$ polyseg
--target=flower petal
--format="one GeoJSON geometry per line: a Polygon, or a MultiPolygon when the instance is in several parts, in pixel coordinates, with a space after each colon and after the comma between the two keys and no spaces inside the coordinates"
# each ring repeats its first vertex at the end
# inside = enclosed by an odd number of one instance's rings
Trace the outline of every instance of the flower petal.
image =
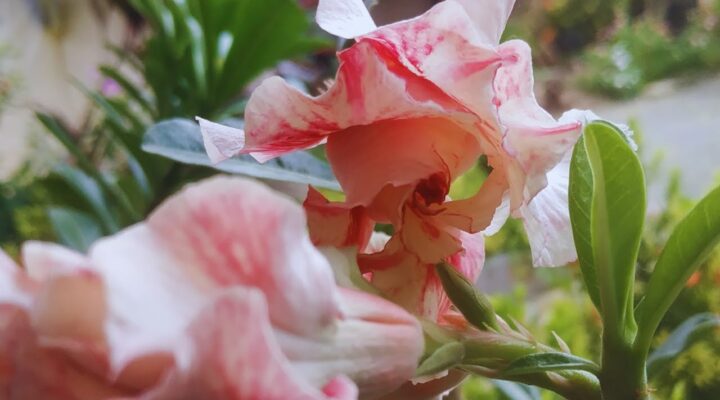
{"type": "Polygon", "coordinates": [[[377,28],[368,10],[362,0],[320,0],[318,4],[316,18],[317,24],[327,32],[340,37],[351,39],[363,35],[376,29],[377,28]]]}
{"type": "Polygon", "coordinates": [[[313,332],[337,316],[337,309],[332,272],[325,259],[312,245],[307,234],[307,222],[302,208],[292,200],[280,195],[253,181],[243,179],[219,177],[190,187],[155,211],[148,220],[148,227],[178,259],[202,268],[202,272],[218,285],[225,286],[240,284],[260,288],[268,297],[271,319],[274,325],[295,332],[313,332]]]}
{"type": "Polygon", "coordinates": [[[243,129],[234,128],[206,120],[199,117],[195,117],[199,124],[205,148],[211,162],[218,163],[238,153],[245,145],[245,135],[243,129]]]}
{"type": "Polygon", "coordinates": [[[190,327],[190,340],[184,344],[178,356],[178,366],[157,389],[141,398],[145,400],[181,399],[240,400],[265,399],[269,400],[294,399],[302,400],[349,399],[355,398],[356,392],[349,381],[332,379],[325,383],[327,395],[306,381],[290,364],[279,347],[268,316],[268,306],[262,293],[255,289],[237,287],[227,290],[201,311],[190,327]]]}
{"type": "Polygon", "coordinates": [[[278,77],[268,78],[255,90],[249,101],[246,109],[243,153],[250,153],[259,160],[263,161],[296,150],[310,148],[323,142],[329,134],[352,126],[369,124],[379,120],[439,115],[460,111],[455,103],[435,86],[400,67],[392,56],[375,43],[362,42],[338,54],[340,65],[335,83],[324,93],[316,98],[307,96],[278,77]]]}
{"type": "Polygon", "coordinates": [[[349,207],[344,203],[331,203],[319,192],[315,188],[310,187],[305,201],[303,205],[307,214],[309,232],[313,243],[317,246],[330,246],[339,247],[356,246],[363,249],[369,240],[374,225],[367,215],[366,209],[362,207],[349,207]]]}
{"type": "Polygon", "coordinates": [[[532,64],[529,46],[524,41],[514,40],[502,44],[499,48],[504,60],[495,77],[494,86],[500,122],[505,127],[504,146],[510,155],[517,160],[527,176],[525,185],[531,198],[547,184],[545,174],[559,162],[563,156],[575,143],[580,134],[581,123],[574,121],[563,123],[557,121],[548,113],[538,105],[533,92],[532,64]]]}
{"type": "Polygon", "coordinates": [[[472,20],[479,35],[488,43],[498,44],[512,10],[514,6],[515,0],[450,0],[447,2],[454,2],[462,5],[472,20]]]}
{"type": "MultiPolygon", "coordinates": [[[[461,4],[471,2],[442,1],[422,16],[383,27],[360,39],[377,42],[390,51],[399,63],[406,67],[408,71],[434,84],[455,100],[461,103],[464,111],[473,113],[482,120],[480,131],[485,130],[495,130],[496,118],[493,112],[493,94],[491,85],[495,72],[500,64],[501,58],[496,49],[498,41],[488,39],[495,33],[484,33],[467,12],[468,8],[461,4]]],[[[488,6],[488,10],[498,7],[488,6]]],[[[492,28],[492,24],[486,25],[492,28]]]]}
{"type": "Polygon", "coordinates": [[[377,194],[387,185],[399,187],[409,184],[416,185],[419,181],[440,173],[448,181],[453,179],[471,167],[482,152],[475,138],[457,125],[445,119],[439,118],[420,118],[413,119],[389,120],[369,125],[352,127],[332,135],[328,139],[326,150],[330,162],[337,178],[346,193],[348,205],[370,205],[377,194]]]}
{"type": "Polygon", "coordinates": [[[570,161],[572,152],[568,151],[562,162],[560,163],[547,174],[548,185],[543,189],[525,206],[520,209],[520,215],[523,221],[531,248],[534,266],[563,266],[577,258],[573,239],[569,213],[568,198],[568,190],[570,161]]]}
{"type": "Polygon", "coordinates": [[[3,303],[0,307],[0,398],[7,400],[43,399],[64,400],[98,400],[118,397],[129,393],[106,383],[101,376],[91,374],[78,368],[63,355],[46,349],[41,345],[28,315],[19,308],[3,303]]]}
{"type": "Polygon", "coordinates": [[[403,309],[377,296],[350,289],[339,289],[344,318],[338,321],[333,330],[331,340],[326,334],[315,339],[278,333],[280,345],[296,371],[311,382],[322,383],[338,373],[345,375],[357,383],[361,398],[373,398],[391,391],[413,376],[424,347],[422,331],[417,320],[403,309]]]}
{"type": "Polygon", "coordinates": [[[90,251],[90,259],[107,286],[109,316],[106,326],[113,370],[120,373],[123,366],[140,356],[173,352],[183,337],[184,329],[205,303],[210,293],[222,287],[244,285],[255,287],[263,291],[269,299],[270,317],[275,325],[292,332],[315,332],[330,323],[339,313],[332,273],[325,259],[312,245],[307,235],[305,218],[300,206],[257,183],[246,179],[219,177],[192,186],[167,201],[152,214],[146,223],[134,226],[113,237],[99,241],[90,251]]]}
{"type": "Polygon", "coordinates": [[[32,304],[32,292],[34,284],[21,273],[21,269],[17,265],[5,252],[0,249],[0,305],[6,304],[16,306],[27,309],[32,304]]]}

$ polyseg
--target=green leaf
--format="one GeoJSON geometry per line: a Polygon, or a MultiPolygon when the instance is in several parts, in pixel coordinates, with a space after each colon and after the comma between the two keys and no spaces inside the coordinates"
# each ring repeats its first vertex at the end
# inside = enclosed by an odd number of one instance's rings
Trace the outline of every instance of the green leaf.
{"type": "Polygon", "coordinates": [[[508,381],[496,380],[492,380],[493,384],[502,395],[504,400],[541,400],[541,396],[539,391],[536,387],[508,381]]]}
{"type": "Polygon", "coordinates": [[[121,87],[122,87],[127,96],[135,101],[149,115],[155,115],[155,112],[150,102],[145,96],[141,88],[132,83],[128,77],[127,77],[114,67],[107,65],[100,66],[101,73],[107,78],[111,79],[117,83],[121,87]]]}
{"type": "Polygon", "coordinates": [[[597,374],[601,368],[598,365],[588,360],[570,354],[555,352],[548,352],[546,353],[538,353],[525,356],[515,360],[502,372],[503,376],[513,376],[564,370],[582,370],[597,374]]]}
{"type": "Polygon", "coordinates": [[[646,201],[644,172],[640,161],[621,131],[610,123],[594,122],[587,125],[583,136],[576,146],[571,164],[570,187],[570,208],[573,232],[582,270],[590,293],[602,313],[605,327],[622,336],[634,334],[633,293],[635,267],[645,216],[646,201]]]}
{"type": "Polygon", "coordinates": [[[593,193],[593,180],[592,173],[585,149],[584,140],[582,136],[574,148],[572,158],[569,179],[569,208],[573,232],[574,241],[582,274],[588,293],[596,308],[602,313],[599,288],[593,254],[591,235],[591,208],[593,193]]]}
{"type": "Polygon", "coordinates": [[[79,195],[94,214],[102,223],[105,233],[112,233],[118,230],[121,225],[111,213],[103,195],[102,187],[92,178],[78,169],[65,165],[59,165],[53,171],[54,174],[62,179],[70,189],[79,195]]]}
{"type": "Polygon", "coordinates": [[[443,345],[438,348],[424,360],[420,364],[417,369],[415,375],[419,377],[432,375],[452,368],[460,364],[464,358],[465,352],[464,346],[459,342],[450,342],[443,345]]]}
{"type": "Polygon", "coordinates": [[[210,161],[205,151],[199,127],[193,121],[182,119],[171,119],[157,124],[151,127],[146,134],[142,149],[150,153],[157,154],[187,164],[208,166],[224,172],[248,175],[258,178],[307,184],[322,188],[337,190],[341,189],[327,163],[320,160],[305,152],[296,152],[261,164],[248,155],[237,157],[215,164],[210,161]]]}
{"type": "Polygon", "coordinates": [[[448,296],[456,307],[471,324],[480,329],[485,330],[489,328],[499,330],[495,313],[488,299],[474,287],[474,285],[447,263],[442,262],[436,265],[436,271],[448,296]]]}
{"type": "Polygon", "coordinates": [[[691,345],[712,333],[720,330],[720,316],[709,313],[702,313],[689,318],[673,331],[663,344],[654,351],[647,360],[647,367],[649,379],[656,376],[674,359],[682,352],[690,347],[691,345]]]}
{"type": "Polygon", "coordinates": [[[659,257],[646,288],[645,296],[636,313],[639,325],[638,340],[641,346],[648,347],[658,325],[670,306],[674,302],[690,276],[697,270],[705,259],[720,241],[720,187],[713,190],[700,201],[677,226],[672,233],[659,257]]]}
{"type": "Polygon", "coordinates": [[[62,244],[81,252],[86,252],[91,245],[102,236],[102,231],[96,220],[86,213],[67,208],[51,208],[48,212],[48,218],[58,239],[62,244]]]}

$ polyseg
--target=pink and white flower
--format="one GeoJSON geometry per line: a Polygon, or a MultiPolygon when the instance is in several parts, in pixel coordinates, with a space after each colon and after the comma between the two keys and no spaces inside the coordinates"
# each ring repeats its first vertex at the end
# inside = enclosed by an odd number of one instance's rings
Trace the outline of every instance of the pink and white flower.
{"type": "Polygon", "coordinates": [[[215,178],[190,187],[160,206],[146,221],[96,243],[85,256],[56,245],[30,242],[23,247],[24,271],[0,253],[0,399],[54,398],[59,400],[120,398],[147,399],[348,399],[377,397],[394,389],[412,376],[423,347],[422,332],[415,318],[394,304],[363,292],[336,287],[328,261],[313,247],[307,235],[305,215],[299,205],[252,181],[236,178],[215,178]]]}
{"type": "Polygon", "coordinates": [[[311,234],[322,244],[355,244],[363,248],[374,223],[392,224],[396,231],[384,250],[360,263],[367,271],[380,270],[409,261],[422,265],[436,263],[463,250],[462,233],[473,234],[493,228],[500,222],[498,208],[525,221],[536,265],[561,265],[575,258],[571,235],[566,235],[569,219],[553,219],[552,227],[541,223],[558,205],[535,199],[547,184],[547,174],[558,164],[580,135],[580,121],[558,122],[538,105],[534,97],[530,49],[524,41],[499,42],[514,0],[445,0],[417,18],[377,27],[361,0],[320,0],[316,20],[327,31],[340,37],[356,39],[354,45],[338,54],[340,66],[334,83],[319,97],[310,97],[276,77],[267,79],[253,94],[246,110],[244,131],[233,129],[199,119],[208,153],[216,162],[239,153],[250,153],[261,161],[297,150],[326,143],[329,161],[347,197],[342,204],[329,203],[312,191],[306,203],[311,216],[311,234]],[[454,201],[446,197],[452,181],[475,164],[480,155],[486,155],[493,171],[474,197],[454,201]],[[560,228],[562,236],[546,232],[560,228]]]}

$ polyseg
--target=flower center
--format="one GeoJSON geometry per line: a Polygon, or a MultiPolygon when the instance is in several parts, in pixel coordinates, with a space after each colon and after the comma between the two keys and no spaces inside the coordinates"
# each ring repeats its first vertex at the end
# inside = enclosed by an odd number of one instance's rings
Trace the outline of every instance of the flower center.
{"type": "Polygon", "coordinates": [[[443,173],[437,172],[424,179],[418,183],[415,189],[415,197],[416,201],[420,199],[425,206],[432,204],[442,204],[444,201],[449,189],[449,182],[447,175],[443,173]]]}

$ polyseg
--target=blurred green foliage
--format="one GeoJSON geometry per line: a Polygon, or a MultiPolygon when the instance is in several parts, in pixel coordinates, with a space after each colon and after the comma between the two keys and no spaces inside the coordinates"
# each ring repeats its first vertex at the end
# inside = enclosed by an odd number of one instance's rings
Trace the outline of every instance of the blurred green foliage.
{"type": "Polygon", "coordinates": [[[652,16],[642,18],[618,29],[610,39],[588,50],[581,58],[583,66],[579,83],[588,90],[616,98],[627,98],[637,95],[648,83],[677,75],[696,73],[720,68],[720,31],[717,20],[720,15],[720,0],[713,9],[702,11],[696,9],[687,26],[675,34],[664,22],[652,16]]]}
{"type": "Polygon", "coordinates": [[[0,202],[10,224],[0,243],[10,244],[50,236],[66,245],[82,250],[98,236],[111,234],[124,227],[141,220],[160,202],[184,184],[214,173],[212,169],[181,164],[144,152],[141,148],[143,136],[148,127],[161,120],[176,117],[193,118],[197,116],[218,120],[242,113],[246,100],[245,87],[262,72],[283,60],[298,57],[319,49],[333,46],[327,40],[313,33],[309,16],[294,0],[161,0],[130,0],[127,4],[134,7],[149,27],[149,35],[142,48],[136,53],[121,49],[112,49],[118,56],[117,64],[99,66],[106,83],[97,91],[81,87],[95,107],[80,131],[73,130],[53,114],[37,113],[38,120],[71,154],[71,163],[57,166],[47,178],[31,179],[20,184],[18,179],[11,181],[0,202]],[[31,224],[44,232],[27,232],[24,228],[30,215],[40,220],[31,224]],[[45,207],[48,213],[37,214],[36,207],[45,207]]]}
{"type": "MultiPolygon", "coordinates": [[[[503,254],[512,276],[512,290],[505,293],[495,293],[490,297],[497,314],[506,319],[521,321],[540,343],[555,343],[554,333],[566,342],[574,354],[590,359],[598,359],[601,321],[583,287],[579,269],[575,263],[563,268],[531,268],[528,243],[520,220],[510,219],[498,233],[486,239],[486,252],[489,257],[503,254]]],[[[720,359],[720,335],[714,334],[693,344],[684,351],[650,382],[658,399],[689,400],[704,400],[720,398],[720,376],[716,373],[720,359]]],[[[669,176],[661,208],[647,218],[638,258],[636,296],[639,301],[657,259],[673,229],[694,205],[695,201],[683,194],[680,188],[682,177],[677,170],[669,176]]],[[[667,313],[658,331],[656,346],[662,344],[671,331],[693,315],[708,312],[720,315],[720,250],[717,250],[699,269],[667,313]]],[[[488,379],[473,377],[462,386],[462,398],[469,400],[510,400],[531,398],[521,393],[515,397],[507,391],[518,387],[503,387],[488,379]]],[[[487,173],[486,165],[482,163],[453,183],[451,193],[467,197],[480,187],[487,173]]],[[[668,178],[662,170],[663,156],[659,153],[647,157],[645,168],[651,185],[668,178]]],[[[642,150],[642,133],[637,124],[631,122],[635,140],[642,150]]],[[[543,400],[560,399],[556,394],[541,389],[539,396],[543,400]]]]}

